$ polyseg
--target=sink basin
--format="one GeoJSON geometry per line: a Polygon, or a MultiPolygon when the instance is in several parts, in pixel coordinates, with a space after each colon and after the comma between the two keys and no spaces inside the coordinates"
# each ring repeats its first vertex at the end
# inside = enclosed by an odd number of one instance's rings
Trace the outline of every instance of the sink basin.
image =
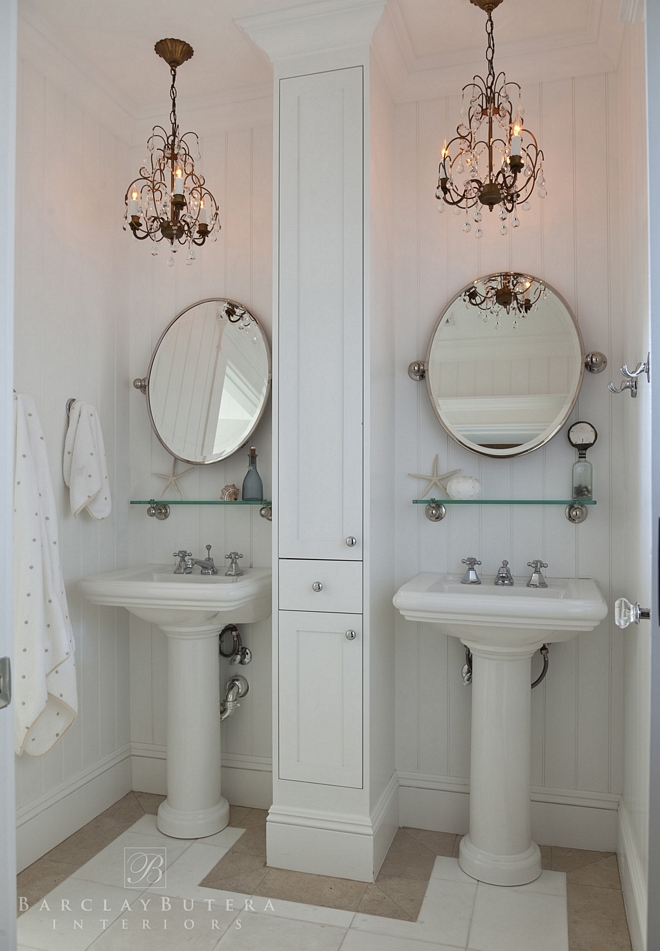
{"type": "Polygon", "coordinates": [[[227,622],[240,623],[253,623],[269,616],[271,612],[271,568],[246,568],[242,576],[228,577],[221,573],[217,575],[202,575],[197,567],[192,574],[174,574],[172,564],[123,569],[86,578],[80,582],[81,591],[93,603],[125,607],[131,614],[162,627],[173,625],[180,631],[188,627],[197,632],[206,625],[214,631],[227,622]]]}
{"type": "Polygon", "coordinates": [[[171,564],[123,569],[86,578],[80,582],[81,591],[92,603],[123,607],[136,616],[159,626],[167,638],[168,671],[167,690],[167,798],[159,807],[157,821],[159,829],[167,835],[186,839],[210,836],[222,830],[229,822],[229,805],[221,793],[221,745],[219,643],[219,633],[227,623],[253,623],[267,618],[271,612],[271,570],[267,568],[248,568],[242,576],[202,575],[198,567],[190,574],[174,574],[171,564]]]}
{"type": "Polygon", "coordinates": [[[459,863],[464,871],[477,880],[496,885],[522,885],[535,880],[541,873],[540,849],[531,839],[531,658],[544,643],[564,642],[594,628],[607,616],[607,607],[597,583],[591,579],[547,579],[548,588],[527,588],[527,578],[514,578],[514,587],[494,586],[494,577],[483,576],[481,585],[461,585],[462,575],[422,573],[399,588],[392,602],[406,619],[435,625],[438,632],[459,638],[472,652],[472,703],[469,834],[460,841],[459,863]]]}
{"type": "Polygon", "coordinates": [[[403,585],[394,596],[394,604],[406,619],[437,624],[442,632],[472,643],[504,647],[514,647],[570,640],[582,631],[591,631],[607,614],[607,607],[597,583],[591,579],[547,579],[548,588],[526,588],[527,577],[515,578],[513,587],[494,586],[494,576],[482,576],[482,585],[461,585],[462,575],[422,573],[403,585]]]}

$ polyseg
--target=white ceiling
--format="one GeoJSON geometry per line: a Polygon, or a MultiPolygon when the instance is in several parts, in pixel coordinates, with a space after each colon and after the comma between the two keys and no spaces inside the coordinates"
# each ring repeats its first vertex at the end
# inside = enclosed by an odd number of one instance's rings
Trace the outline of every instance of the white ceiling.
{"type": "MultiPolygon", "coordinates": [[[[189,41],[196,55],[180,69],[177,83],[181,105],[201,103],[271,81],[272,69],[268,58],[234,22],[234,18],[296,6],[295,0],[55,0],[19,0],[20,13],[52,41],[63,54],[83,69],[137,117],[159,113],[168,105],[169,67],[152,51],[155,41],[169,35],[189,41]]],[[[569,76],[615,68],[621,33],[618,18],[620,0],[506,0],[494,13],[497,50],[496,67],[523,71],[514,78],[529,81],[530,72],[539,71],[537,78],[546,78],[551,66],[569,76]]],[[[484,64],[484,13],[467,0],[388,0],[383,33],[389,30],[389,40],[382,47],[391,84],[398,98],[423,98],[442,93],[448,82],[457,83],[456,65],[472,68],[484,64]]]]}

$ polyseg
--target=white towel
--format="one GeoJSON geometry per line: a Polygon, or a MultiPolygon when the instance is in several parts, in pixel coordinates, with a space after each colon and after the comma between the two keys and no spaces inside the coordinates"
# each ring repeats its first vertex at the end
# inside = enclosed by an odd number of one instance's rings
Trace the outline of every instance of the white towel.
{"type": "Polygon", "coordinates": [[[72,514],[76,516],[85,508],[96,520],[101,520],[111,515],[112,505],[103,439],[97,410],[92,406],[81,401],[75,401],[70,408],[68,429],[65,442],[63,462],[64,483],[70,488],[70,501],[72,514]]]}
{"type": "Polygon", "coordinates": [[[17,395],[15,401],[14,551],[14,674],[15,748],[17,754],[42,755],[52,748],[75,720],[77,713],[77,690],[73,638],[60,562],[56,509],[45,442],[34,402],[29,396],[17,395]]]}

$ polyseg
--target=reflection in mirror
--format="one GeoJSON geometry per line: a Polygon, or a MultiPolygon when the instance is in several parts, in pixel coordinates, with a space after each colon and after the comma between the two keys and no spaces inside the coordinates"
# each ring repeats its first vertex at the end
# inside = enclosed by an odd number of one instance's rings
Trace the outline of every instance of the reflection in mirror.
{"type": "Polygon", "coordinates": [[[239,303],[223,299],[212,299],[199,302],[178,315],[165,331],[154,352],[149,370],[147,390],[149,412],[156,435],[171,454],[187,462],[198,464],[209,464],[224,459],[246,443],[262,415],[270,388],[270,356],[267,342],[259,322],[239,303]]]}
{"type": "Polygon", "coordinates": [[[455,440],[467,448],[485,455],[505,457],[529,452],[547,442],[564,424],[577,398],[584,370],[584,354],[580,332],[572,313],[561,297],[545,283],[530,276],[507,272],[487,276],[468,285],[450,303],[441,316],[432,337],[427,358],[426,380],[433,407],[442,425],[455,440]]]}

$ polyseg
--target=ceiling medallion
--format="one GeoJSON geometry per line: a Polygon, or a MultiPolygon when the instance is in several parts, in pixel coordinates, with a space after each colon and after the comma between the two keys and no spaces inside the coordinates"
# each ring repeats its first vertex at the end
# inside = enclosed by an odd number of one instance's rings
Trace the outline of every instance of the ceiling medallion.
{"type": "Polygon", "coordinates": [[[529,209],[528,200],[538,182],[538,195],[543,199],[547,193],[543,165],[543,154],[533,133],[525,127],[520,84],[507,81],[504,71],[496,74],[494,68],[494,44],[492,12],[503,0],[470,0],[487,14],[487,79],[475,74],[472,82],[463,87],[462,106],[456,136],[442,147],[436,196],[439,211],[443,213],[445,205],[453,206],[456,214],[465,211],[464,233],[472,231],[470,213],[477,226],[474,236],[482,238],[482,205],[493,211],[499,204],[500,234],[508,234],[507,217],[512,214],[511,227],[519,228],[518,207],[529,209]]]}
{"type": "Polygon", "coordinates": [[[495,327],[499,327],[499,320],[503,312],[513,316],[513,325],[515,329],[519,318],[524,319],[533,310],[537,310],[539,301],[547,297],[547,289],[543,282],[528,275],[515,272],[502,272],[477,280],[462,293],[461,298],[468,309],[475,307],[485,315],[481,318],[487,323],[492,315],[496,317],[495,327]]]}
{"type": "Polygon", "coordinates": [[[125,197],[125,231],[128,227],[138,240],[151,239],[154,243],[152,254],[158,254],[158,243],[165,239],[170,245],[169,266],[174,264],[174,255],[180,245],[188,247],[187,264],[191,264],[195,258],[194,246],[202,246],[210,235],[214,241],[220,228],[217,201],[205,185],[205,178],[195,166],[195,161],[200,162],[199,139],[196,133],[190,132],[180,135],[176,110],[176,76],[178,68],[193,56],[193,48],[183,40],[168,38],[156,42],[155,50],[170,66],[171,80],[170,95],[172,106],[170,115],[171,131],[156,124],[147,143],[148,154],[141,166],[138,177],[129,185],[125,197]]]}

